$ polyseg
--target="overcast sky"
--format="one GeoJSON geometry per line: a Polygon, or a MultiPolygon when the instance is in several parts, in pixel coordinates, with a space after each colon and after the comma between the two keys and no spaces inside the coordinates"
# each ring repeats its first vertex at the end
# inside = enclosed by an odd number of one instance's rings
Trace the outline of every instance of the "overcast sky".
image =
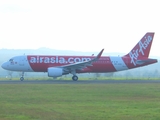
{"type": "Polygon", "coordinates": [[[36,49],[41,47],[45,47],[55,49],[63,50],[90,51],[99,51],[103,48],[106,50],[103,52],[117,52],[128,53],[143,36],[147,32],[155,32],[154,40],[152,46],[151,55],[160,56],[160,50],[159,48],[160,44],[160,9],[158,0],[42,0],[0,0],[0,48],[19,49],[36,49]]]}

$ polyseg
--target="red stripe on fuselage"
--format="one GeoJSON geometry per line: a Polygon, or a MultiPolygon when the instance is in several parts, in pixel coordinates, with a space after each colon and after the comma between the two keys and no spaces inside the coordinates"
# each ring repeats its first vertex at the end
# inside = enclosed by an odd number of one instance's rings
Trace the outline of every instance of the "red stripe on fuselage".
{"type": "MultiPolygon", "coordinates": [[[[72,64],[76,62],[82,62],[84,61],[93,59],[95,57],[87,56],[42,56],[34,55],[30,55],[28,56],[27,57],[28,61],[30,65],[33,70],[33,71],[38,72],[47,72],[48,67],[54,67],[61,66],[69,64],[72,64]]],[[[112,64],[111,59],[110,61],[110,57],[102,57],[97,61],[95,61],[92,65],[94,66],[90,66],[80,71],[77,71],[77,73],[94,72],[112,72],[116,71],[116,70],[112,64]]]]}

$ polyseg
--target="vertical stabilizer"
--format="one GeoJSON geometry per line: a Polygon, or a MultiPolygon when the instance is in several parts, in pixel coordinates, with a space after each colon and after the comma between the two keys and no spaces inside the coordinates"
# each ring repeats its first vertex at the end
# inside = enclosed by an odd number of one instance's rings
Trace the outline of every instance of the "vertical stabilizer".
{"type": "Polygon", "coordinates": [[[154,33],[153,32],[149,32],[147,33],[143,36],[143,37],[136,45],[127,55],[124,55],[133,59],[135,59],[148,58],[150,51],[154,35],[154,33]]]}
{"type": "Polygon", "coordinates": [[[140,60],[144,60],[148,59],[148,58],[150,51],[154,35],[154,34],[153,32],[149,32],[145,34],[142,38],[130,52],[126,55],[124,57],[130,58],[131,63],[135,66],[136,66],[136,65],[139,59],[140,60]]]}

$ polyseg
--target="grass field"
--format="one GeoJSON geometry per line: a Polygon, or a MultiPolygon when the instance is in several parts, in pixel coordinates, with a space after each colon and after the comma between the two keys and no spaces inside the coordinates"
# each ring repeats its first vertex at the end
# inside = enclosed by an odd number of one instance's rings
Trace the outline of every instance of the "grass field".
{"type": "Polygon", "coordinates": [[[160,84],[70,84],[25,84],[18,84],[20,85],[12,84],[11,85],[5,84],[0,84],[0,120],[160,120],[160,84]]]}
{"type": "MultiPolygon", "coordinates": [[[[85,77],[80,77],[77,79],[82,81],[83,80],[92,80],[90,81],[95,80],[106,80],[104,81],[109,80],[160,80],[160,78],[158,77],[144,77],[140,78],[134,77],[110,77],[112,78],[108,77],[96,77],[98,78],[94,77],[89,77],[91,78],[85,77]]],[[[72,77],[61,77],[54,79],[51,77],[34,77],[36,78],[32,77],[25,77],[24,81],[25,79],[25,81],[30,80],[30,81],[37,80],[37,81],[42,80],[42,81],[45,80],[65,80],[69,81],[68,80],[72,81],[72,77]]],[[[16,81],[14,80],[20,81],[20,78],[18,77],[14,77],[11,79],[12,78],[8,78],[0,77],[0,81],[8,80],[6,81],[11,80],[16,81]]]]}

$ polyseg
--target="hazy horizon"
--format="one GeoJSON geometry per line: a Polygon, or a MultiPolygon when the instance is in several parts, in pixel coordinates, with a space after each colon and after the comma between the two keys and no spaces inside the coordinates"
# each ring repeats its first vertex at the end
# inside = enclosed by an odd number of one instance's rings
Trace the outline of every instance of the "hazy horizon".
{"type": "Polygon", "coordinates": [[[72,0],[52,1],[47,0],[45,1],[35,1],[29,0],[25,1],[17,0],[12,1],[0,1],[0,17],[1,15],[0,24],[0,48],[15,49],[35,49],[43,47],[51,48],[61,50],[73,50],[85,52],[98,52],[104,48],[106,52],[117,52],[128,53],[147,32],[155,32],[154,40],[152,46],[151,53],[151,57],[159,54],[160,35],[159,30],[160,32],[159,21],[160,21],[159,14],[160,9],[158,1],[142,0],[141,1],[135,0],[128,1],[126,0],[105,1],[105,0],[100,1],[86,0],[76,1],[72,0]]]}

